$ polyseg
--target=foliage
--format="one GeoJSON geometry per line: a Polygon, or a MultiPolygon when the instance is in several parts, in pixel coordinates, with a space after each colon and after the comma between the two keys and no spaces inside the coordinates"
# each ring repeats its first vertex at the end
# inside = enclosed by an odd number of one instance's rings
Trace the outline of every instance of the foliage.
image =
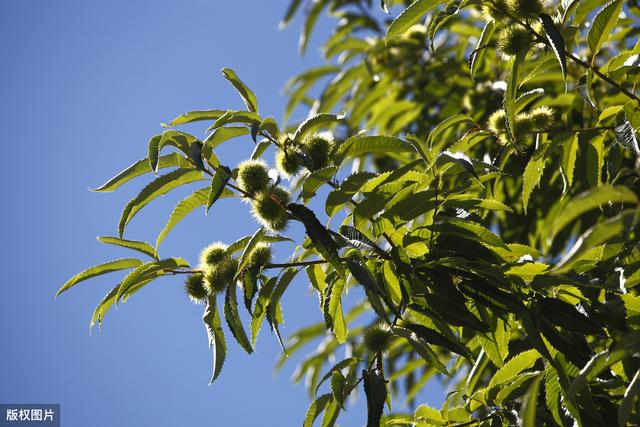
{"type": "Polygon", "coordinates": [[[312,401],[303,422],[309,427],[320,417],[323,426],[335,425],[347,399],[360,386],[367,401],[367,425],[525,425],[584,426],[639,425],[640,363],[640,242],[638,225],[640,100],[635,90],[639,75],[638,8],[636,2],[575,0],[544,4],[539,0],[387,0],[292,0],[282,24],[287,25],[298,12],[305,15],[299,47],[303,53],[323,10],[339,20],[322,50],[326,63],[293,76],[286,86],[288,102],[283,123],[259,114],[257,97],[232,69],[222,72],[243,99],[248,110],[198,110],[179,116],[149,142],[149,158],[138,161],[95,191],[111,191],[133,178],[152,172],[157,174],[123,210],[117,237],[99,238],[103,243],[121,245],[152,259],[123,258],[85,270],[64,284],[60,293],[93,276],[128,269],[132,271],[99,304],[91,323],[100,322],[108,309],[160,276],[187,274],[186,289],[193,300],[206,304],[204,319],[214,357],[213,380],[220,374],[227,348],[221,317],[240,346],[251,354],[265,318],[283,346],[283,358],[315,340],[318,348],[301,362],[294,380],[305,378],[312,401]],[[191,267],[181,258],[160,259],[157,248],[170,230],[192,210],[231,195],[247,200],[260,226],[255,233],[223,247],[222,262],[191,267]],[[177,205],[155,245],[121,238],[136,213],[163,193],[205,179],[211,180],[177,205]],[[305,276],[319,297],[324,322],[304,327],[284,341],[280,335],[281,299],[296,275],[305,276]],[[392,402],[403,398],[414,407],[416,395],[437,377],[449,390],[439,410],[421,404],[411,413],[394,412],[392,402]],[[271,247],[290,239],[279,235],[292,220],[304,226],[291,262],[272,263],[271,247]],[[216,157],[215,148],[229,139],[243,137],[250,160],[235,170],[216,157]],[[175,127],[194,121],[210,124],[204,141],[175,127]],[[363,300],[348,306],[342,298],[350,288],[360,289],[363,300]],[[296,110],[308,110],[308,118],[297,125],[285,123],[296,110]],[[251,318],[250,325],[241,325],[237,292],[251,318]],[[265,172],[274,154],[280,176],[265,172]],[[159,155],[168,146],[176,152],[159,155]],[[339,360],[344,347],[349,357],[339,360]]]}

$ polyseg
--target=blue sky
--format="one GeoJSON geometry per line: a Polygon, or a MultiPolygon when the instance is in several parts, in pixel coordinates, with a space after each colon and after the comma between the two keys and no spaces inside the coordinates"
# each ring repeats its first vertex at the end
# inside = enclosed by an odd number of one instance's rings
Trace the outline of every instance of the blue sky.
{"type": "MultiPolygon", "coordinates": [[[[221,67],[232,67],[257,93],[263,114],[282,118],[284,100],[280,92],[285,80],[294,73],[319,62],[316,36],[305,59],[297,55],[298,22],[283,32],[276,27],[288,2],[194,0],[177,2],[159,1],[23,1],[3,2],[0,8],[0,79],[5,161],[2,170],[2,257],[5,266],[0,294],[0,403],[62,403],[62,426],[138,426],[299,425],[309,402],[303,387],[290,384],[293,363],[276,376],[272,370],[280,349],[267,327],[261,333],[256,354],[248,356],[234,343],[230,344],[229,360],[216,384],[208,386],[211,358],[201,320],[202,308],[188,302],[178,279],[156,281],[105,318],[104,332],[87,333],[92,309],[117,280],[116,275],[86,282],[54,301],[53,294],[66,279],[85,267],[130,254],[95,242],[96,235],[115,235],[120,210],[144,183],[140,179],[111,194],[90,193],[86,188],[98,185],[134,161],[145,156],[148,137],[161,130],[159,124],[189,109],[242,107],[240,99],[220,74],[221,67]]],[[[244,205],[227,199],[206,216],[196,212],[170,234],[161,248],[162,256],[182,256],[195,263],[199,249],[214,240],[232,241],[256,229],[244,205]]],[[[321,320],[316,298],[299,279],[284,297],[285,334],[302,325],[321,320]]],[[[134,219],[126,232],[130,238],[152,241],[168,217],[173,204],[187,193],[177,193],[148,206],[134,219]]],[[[251,153],[251,145],[246,141],[231,143],[218,154],[234,163],[251,153]]],[[[361,405],[349,409],[342,419],[343,426],[363,424],[366,411],[361,405]]]]}

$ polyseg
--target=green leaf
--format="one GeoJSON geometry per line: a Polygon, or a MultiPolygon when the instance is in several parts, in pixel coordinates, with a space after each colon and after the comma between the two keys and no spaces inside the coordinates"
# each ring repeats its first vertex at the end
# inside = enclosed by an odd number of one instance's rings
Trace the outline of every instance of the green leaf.
{"type": "Polygon", "coordinates": [[[448,376],[450,375],[447,369],[438,358],[436,354],[426,342],[411,330],[399,326],[395,326],[391,328],[393,334],[406,339],[411,346],[423,359],[429,363],[436,369],[443,374],[448,376]]]}
{"type": "Polygon", "coordinates": [[[461,344],[453,341],[436,331],[419,324],[408,324],[404,326],[413,332],[424,341],[428,343],[446,348],[452,352],[468,358],[472,358],[468,349],[461,344]]]}
{"type": "Polygon", "coordinates": [[[344,112],[338,115],[327,113],[319,113],[308,118],[299,125],[294,134],[293,139],[296,141],[301,141],[307,135],[314,130],[327,125],[341,121],[345,116],[344,112]]]}
{"type": "Polygon", "coordinates": [[[331,265],[338,273],[341,277],[345,277],[344,268],[339,257],[336,245],[325,227],[320,222],[312,211],[303,205],[292,203],[287,206],[292,214],[303,223],[307,234],[318,251],[331,265]]]}
{"type": "Polygon", "coordinates": [[[317,0],[313,0],[307,13],[304,21],[303,28],[299,39],[298,48],[300,55],[304,55],[306,51],[307,45],[312,31],[321,12],[327,3],[324,1],[317,0]]]}
{"type": "Polygon", "coordinates": [[[618,20],[624,2],[621,0],[612,0],[597,13],[589,30],[587,38],[588,45],[591,52],[594,57],[598,54],[604,42],[608,40],[618,20]]]}
{"type": "Polygon", "coordinates": [[[213,373],[209,384],[213,383],[220,373],[226,357],[227,348],[219,314],[216,305],[216,299],[215,295],[210,295],[203,315],[203,319],[208,335],[209,345],[213,350],[213,373]]]}
{"type": "Polygon", "coordinates": [[[198,110],[185,113],[179,116],[174,119],[167,125],[163,125],[163,127],[170,127],[198,121],[216,120],[223,115],[227,111],[223,110],[198,110]]]}
{"type": "Polygon", "coordinates": [[[278,328],[278,308],[282,297],[284,293],[293,279],[297,274],[299,270],[295,268],[287,268],[280,276],[279,280],[272,293],[267,309],[267,318],[269,323],[276,333],[277,338],[285,355],[286,353],[286,349],[278,328]]]}
{"type": "Polygon", "coordinates": [[[559,63],[565,85],[565,90],[566,92],[567,77],[567,73],[565,48],[565,44],[562,35],[554,23],[552,18],[546,14],[541,14],[539,17],[541,23],[546,37],[559,63]]]}
{"type": "Polygon", "coordinates": [[[350,357],[339,362],[332,367],[322,378],[318,383],[315,388],[314,394],[316,394],[320,387],[325,381],[331,377],[334,372],[340,371],[353,365],[355,365],[362,360],[356,357],[350,357]]]}
{"type": "Polygon", "coordinates": [[[120,301],[127,293],[137,285],[144,281],[148,283],[149,279],[154,279],[165,275],[167,271],[175,270],[181,268],[185,268],[189,267],[188,262],[181,258],[170,258],[151,262],[139,266],[125,277],[119,287],[116,299],[116,303],[120,301]]]}
{"type": "Polygon", "coordinates": [[[547,363],[545,370],[545,399],[546,405],[553,419],[557,425],[563,425],[562,421],[563,417],[560,400],[561,396],[561,387],[557,372],[551,363],[547,363]]]}
{"type": "Polygon", "coordinates": [[[255,95],[240,79],[234,71],[228,68],[224,68],[222,71],[223,76],[232,84],[241,96],[243,100],[249,111],[253,112],[258,113],[258,103],[255,95]]]}
{"type": "Polygon", "coordinates": [[[396,18],[392,22],[389,26],[385,40],[387,43],[393,39],[402,35],[412,26],[420,21],[423,16],[431,10],[443,2],[439,0],[416,0],[396,18]]]}
{"type": "Polygon", "coordinates": [[[503,102],[503,106],[506,112],[507,124],[507,129],[510,139],[514,141],[517,137],[515,130],[515,122],[516,112],[515,105],[517,96],[518,80],[519,79],[518,72],[520,64],[524,61],[525,54],[517,54],[510,62],[510,72],[507,77],[506,82],[506,89],[503,102]]]}
{"type": "Polygon", "coordinates": [[[265,283],[261,287],[259,291],[252,315],[251,326],[252,345],[255,347],[256,340],[262,324],[263,320],[267,313],[268,306],[273,292],[277,282],[277,277],[272,277],[265,283]]]}
{"type": "MultiPolygon", "coordinates": [[[[143,175],[152,171],[148,157],[136,162],[112,178],[108,182],[90,191],[99,192],[111,192],[127,182],[139,176],[143,175]]],[[[192,166],[187,159],[177,153],[172,153],[159,158],[157,169],[161,169],[176,166],[182,168],[187,168],[192,166]]]]}
{"type": "Polygon", "coordinates": [[[325,321],[330,324],[338,342],[342,343],[346,342],[347,334],[347,329],[342,307],[342,294],[346,284],[344,280],[338,277],[334,282],[327,286],[325,293],[324,307],[325,317],[325,321]],[[330,319],[330,323],[326,321],[330,319]]]}
{"type": "Polygon", "coordinates": [[[118,289],[120,285],[118,284],[103,298],[93,312],[90,324],[90,332],[96,322],[99,324],[99,328],[101,329],[104,316],[109,309],[114,303],[117,295],[118,289]]]}
{"type": "Polygon", "coordinates": [[[303,185],[301,196],[305,203],[313,197],[320,186],[332,179],[335,175],[338,169],[334,166],[329,166],[310,173],[305,179],[303,185]]]}
{"type": "MultiPolygon", "coordinates": [[[[169,232],[185,217],[197,207],[205,205],[207,202],[210,191],[209,186],[198,190],[193,193],[178,203],[173,210],[166,224],[156,239],[155,247],[157,251],[161,243],[169,232]]],[[[233,194],[230,190],[225,189],[219,198],[232,196],[233,194]]]]}
{"type": "Polygon", "coordinates": [[[471,79],[474,80],[478,70],[481,66],[485,51],[492,36],[494,32],[495,28],[495,21],[492,20],[488,21],[483,29],[480,37],[473,53],[472,54],[470,64],[469,66],[471,79]]]}
{"type": "Polygon", "coordinates": [[[402,139],[390,136],[376,135],[378,136],[355,136],[346,140],[338,149],[334,160],[337,165],[341,164],[343,160],[350,157],[354,157],[366,154],[387,153],[410,153],[415,151],[412,145],[402,139]]]}
{"type": "Polygon", "coordinates": [[[266,230],[263,226],[255,232],[247,243],[241,256],[240,255],[239,263],[237,271],[235,275],[234,281],[238,279],[249,262],[251,253],[257,244],[261,242],[266,234],[266,230]]]}
{"type": "Polygon", "coordinates": [[[510,359],[500,368],[496,372],[491,379],[487,388],[489,390],[501,384],[511,380],[516,376],[526,370],[531,368],[540,357],[540,353],[533,349],[526,351],[518,354],[510,359]]]}
{"type": "Polygon", "coordinates": [[[203,180],[202,173],[196,170],[181,169],[176,170],[160,176],[143,188],[137,196],[130,201],[125,207],[121,215],[118,227],[119,235],[121,238],[126,226],[136,214],[141,209],[158,196],[163,195],[176,188],[182,185],[196,181],[203,180]]]}
{"type": "Polygon", "coordinates": [[[329,393],[320,396],[311,403],[305,415],[303,427],[313,427],[313,424],[319,415],[325,410],[327,406],[332,400],[332,395],[329,393]]]}
{"type": "MultiPolygon", "coordinates": [[[[640,394],[640,369],[638,369],[625,391],[624,396],[618,408],[618,424],[620,427],[624,427],[628,425],[632,410],[634,409],[634,402],[640,394]]],[[[637,403],[636,405],[636,412],[637,410],[637,403]]]]}
{"type": "Polygon", "coordinates": [[[237,287],[235,283],[231,283],[227,288],[225,298],[224,313],[227,324],[235,339],[245,351],[249,354],[253,353],[253,349],[244,329],[238,312],[237,293],[237,287]]]}
{"type": "Polygon", "coordinates": [[[579,144],[579,134],[574,134],[562,143],[561,170],[566,182],[566,188],[563,188],[564,192],[573,185],[574,172],[579,144]]]}
{"type": "Polygon", "coordinates": [[[250,131],[245,127],[236,127],[231,126],[227,127],[223,127],[215,129],[204,141],[203,153],[203,157],[206,159],[210,158],[213,149],[222,143],[228,140],[241,136],[247,135],[250,131]]]}
{"type": "Polygon", "coordinates": [[[96,239],[102,243],[115,245],[138,251],[149,256],[158,260],[158,256],[155,249],[149,244],[145,242],[139,241],[122,239],[115,237],[111,237],[103,236],[96,239]]]}
{"type": "Polygon", "coordinates": [[[524,170],[524,174],[522,178],[522,205],[525,215],[527,212],[527,208],[531,194],[538,185],[543,174],[547,159],[547,151],[551,143],[544,137],[537,135],[536,139],[538,146],[527,164],[527,166],[524,170]]]}
{"type": "Polygon", "coordinates": [[[232,175],[231,171],[226,167],[220,166],[216,171],[215,175],[212,177],[211,182],[210,190],[208,194],[206,207],[205,208],[205,214],[207,214],[210,208],[223,194],[225,192],[226,186],[232,175]]]}
{"type": "Polygon", "coordinates": [[[615,126],[614,131],[617,140],[621,144],[627,149],[632,152],[636,156],[640,156],[640,150],[635,132],[635,131],[628,120],[626,120],[621,124],[615,126]]]}
{"type": "Polygon", "coordinates": [[[235,110],[227,110],[225,114],[217,119],[206,131],[212,131],[214,130],[232,123],[241,123],[254,126],[259,126],[262,121],[262,119],[257,113],[249,111],[235,110]]]}
{"type": "Polygon", "coordinates": [[[602,186],[588,190],[572,198],[561,210],[555,218],[548,237],[549,243],[565,227],[587,212],[605,205],[623,203],[638,204],[637,196],[628,188],[620,186],[602,185],[602,186]]]}
{"type": "Polygon", "coordinates": [[[126,269],[136,268],[142,265],[144,263],[138,259],[130,258],[123,258],[91,267],[77,274],[67,281],[56,293],[56,297],[80,282],[84,281],[97,276],[109,273],[126,269]]]}
{"type": "Polygon", "coordinates": [[[531,385],[529,386],[526,397],[524,398],[520,413],[520,417],[522,421],[522,427],[536,427],[536,418],[538,395],[541,382],[542,378],[538,377],[539,378],[534,379],[531,385]]]}
{"type": "Polygon", "coordinates": [[[191,157],[191,145],[195,143],[202,143],[195,137],[185,132],[173,130],[168,130],[159,135],[152,137],[148,144],[148,157],[151,170],[155,173],[157,172],[159,160],[158,157],[161,150],[166,146],[172,146],[184,153],[187,157],[191,157]]]}
{"type": "Polygon", "coordinates": [[[302,0],[291,0],[283,18],[280,22],[279,26],[281,30],[282,29],[286,28],[293,18],[296,12],[299,8],[302,3],[302,0]]]}
{"type": "Polygon", "coordinates": [[[377,370],[364,370],[362,373],[365,393],[367,400],[367,427],[379,427],[384,408],[384,404],[387,397],[387,392],[386,383],[383,374],[377,370]]]}

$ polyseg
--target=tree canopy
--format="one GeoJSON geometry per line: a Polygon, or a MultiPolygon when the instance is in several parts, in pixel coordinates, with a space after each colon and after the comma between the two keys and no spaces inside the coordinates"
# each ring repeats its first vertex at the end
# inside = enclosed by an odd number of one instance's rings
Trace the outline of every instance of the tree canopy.
{"type": "Polygon", "coordinates": [[[286,85],[287,106],[282,121],[262,114],[257,96],[233,69],[221,70],[247,106],[244,110],[206,109],[180,114],[149,140],[148,154],[93,191],[107,193],[144,174],[150,180],[124,208],[115,237],[100,237],[98,241],[136,251],[135,257],[118,259],[86,269],[63,284],[58,294],[98,275],[115,272],[127,273],[96,307],[90,325],[101,324],[107,311],[164,275],[182,279],[190,300],[204,306],[203,318],[213,356],[212,382],[221,374],[230,338],[249,354],[265,321],[282,345],[282,360],[312,341],[318,346],[298,367],[294,380],[305,378],[311,401],[302,425],[335,426],[349,396],[360,388],[367,402],[366,425],[467,426],[585,426],[640,425],[640,322],[639,155],[640,99],[636,90],[640,72],[639,7],[635,1],[438,0],[291,0],[281,24],[286,27],[297,14],[304,16],[298,48],[303,55],[320,15],[328,12],[336,24],[321,49],[324,63],[292,77],[286,85]],[[158,248],[170,231],[193,210],[207,211],[223,198],[240,199],[256,219],[256,227],[236,242],[212,242],[195,263],[176,257],[160,257],[158,248]],[[128,225],[142,208],[160,196],[187,185],[194,191],[176,204],[154,245],[124,237],[128,225]],[[295,278],[316,290],[324,322],[304,326],[287,338],[279,333],[286,307],[280,301],[295,278]],[[445,384],[443,407],[433,408],[416,401],[416,395],[437,377],[445,384]],[[236,144],[248,157],[237,166],[215,155],[221,143],[236,144]],[[272,247],[295,244],[291,259],[273,260],[272,247]],[[181,130],[182,125],[199,122],[208,128],[203,139],[181,130]],[[401,398],[410,403],[411,412],[397,411],[392,403],[401,398]],[[363,297],[353,305],[343,299],[350,288],[363,297]],[[294,111],[305,111],[308,117],[300,123],[289,123],[294,111]],[[303,225],[304,235],[286,233],[293,222],[303,225]]]}

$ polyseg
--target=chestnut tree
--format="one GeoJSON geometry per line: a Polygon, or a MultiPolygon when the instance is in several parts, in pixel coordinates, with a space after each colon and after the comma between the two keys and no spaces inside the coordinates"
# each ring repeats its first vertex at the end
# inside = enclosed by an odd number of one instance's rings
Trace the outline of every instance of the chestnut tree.
{"type": "Polygon", "coordinates": [[[315,340],[318,348],[298,366],[296,380],[306,377],[311,403],[301,420],[305,426],[337,424],[346,399],[359,389],[367,403],[366,425],[467,426],[613,426],[640,425],[640,328],[639,149],[636,131],[640,126],[639,67],[640,9],[636,1],[568,0],[559,1],[527,0],[291,0],[282,23],[286,26],[297,13],[304,16],[299,45],[302,54],[321,14],[335,18],[335,27],[323,46],[324,63],[292,77],[285,88],[288,99],[283,122],[262,114],[255,93],[229,68],[222,73],[244,101],[245,110],[209,109],[180,114],[148,142],[148,154],[93,191],[109,192],[144,174],[150,180],[123,209],[116,235],[98,240],[135,251],[136,255],[88,268],[64,283],[58,295],[97,275],[129,270],[96,307],[90,324],[101,323],[108,310],[164,275],[183,281],[189,299],[204,306],[203,318],[213,355],[213,382],[220,374],[231,339],[251,354],[263,322],[268,324],[283,347],[283,358],[315,340]],[[205,211],[225,197],[244,202],[258,224],[236,242],[212,242],[193,264],[180,257],[159,257],[159,246],[172,228],[193,210],[205,211]],[[154,245],[125,237],[126,227],[141,209],[161,195],[183,186],[193,187],[193,193],[177,203],[154,245]],[[288,337],[281,337],[282,297],[295,278],[316,290],[324,322],[305,326],[288,337]],[[445,383],[443,407],[433,408],[415,401],[418,393],[437,377],[445,383]],[[219,145],[235,139],[248,158],[235,167],[215,154],[219,145]],[[207,126],[204,139],[182,131],[181,125],[198,122],[207,126]],[[272,247],[295,244],[291,259],[274,260],[272,247]],[[358,288],[363,300],[351,305],[342,299],[349,288],[358,288]],[[295,109],[308,111],[306,121],[287,123],[295,109]],[[393,401],[408,400],[411,413],[394,410],[393,401]],[[286,233],[293,221],[302,224],[300,236],[286,233]]]}

